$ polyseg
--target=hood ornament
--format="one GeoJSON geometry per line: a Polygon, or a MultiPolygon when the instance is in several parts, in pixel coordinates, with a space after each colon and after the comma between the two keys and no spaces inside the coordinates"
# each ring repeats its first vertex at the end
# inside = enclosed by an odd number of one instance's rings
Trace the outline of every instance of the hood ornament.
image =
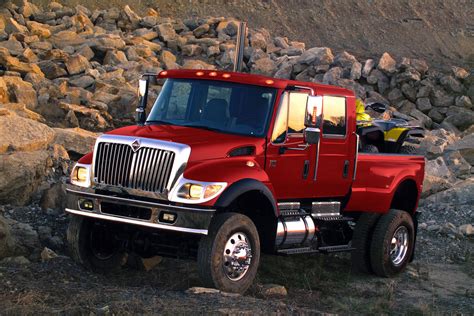
{"type": "Polygon", "coordinates": [[[140,149],[141,145],[140,141],[139,139],[135,139],[132,143],[131,145],[133,152],[136,152],[140,149]]]}

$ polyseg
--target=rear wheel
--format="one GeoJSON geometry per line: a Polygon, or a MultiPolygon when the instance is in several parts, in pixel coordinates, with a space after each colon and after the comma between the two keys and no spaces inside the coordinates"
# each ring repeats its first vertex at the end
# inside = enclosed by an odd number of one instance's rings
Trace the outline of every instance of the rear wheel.
{"type": "Polygon", "coordinates": [[[415,155],[417,152],[417,148],[411,145],[403,145],[400,149],[399,153],[409,155],[415,155]]]}
{"type": "Polygon", "coordinates": [[[370,153],[378,153],[379,151],[377,147],[377,146],[370,144],[364,144],[362,147],[361,152],[370,153]]]}
{"type": "Polygon", "coordinates": [[[68,226],[67,237],[69,248],[72,256],[75,261],[93,270],[104,273],[116,271],[126,263],[127,255],[122,246],[114,237],[109,228],[105,223],[84,217],[72,215],[68,226]]]}
{"type": "Polygon", "coordinates": [[[412,218],[407,212],[399,210],[390,210],[390,212],[382,216],[376,225],[372,239],[370,252],[371,264],[373,271],[376,275],[387,277],[393,276],[404,270],[410,259],[414,248],[414,226],[412,218]]]}
{"type": "Polygon", "coordinates": [[[359,218],[356,224],[353,235],[352,242],[352,247],[356,249],[351,252],[351,256],[352,266],[353,270],[364,273],[371,273],[372,269],[370,261],[370,250],[373,232],[376,224],[380,217],[380,214],[372,213],[363,213],[359,218]]]}
{"type": "Polygon", "coordinates": [[[216,216],[213,220],[210,227],[208,235],[203,237],[200,242],[198,254],[198,268],[200,276],[205,286],[217,288],[225,292],[240,293],[244,293],[252,284],[257,272],[260,258],[260,244],[257,230],[253,222],[245,215],[234,213],[224,213],[216,216]]]}

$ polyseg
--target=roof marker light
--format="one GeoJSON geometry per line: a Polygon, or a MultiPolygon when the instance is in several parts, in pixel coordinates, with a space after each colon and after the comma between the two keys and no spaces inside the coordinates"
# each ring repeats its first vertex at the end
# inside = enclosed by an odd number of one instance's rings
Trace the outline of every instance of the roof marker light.
{"type": "Polygon", "coordinates": [[[161,71],[160,74],[160,76],[165,76],[169,73],[166,71],[161,71]]]}
{"type": "Polygon", "coordinates": [[[222,75],[223,78],[227,78],[226,79],[231,77],[231,75],[226,73],[222,75]]]}
{"type": "Polygon", "coordinates": [[[264,82],[269,85],[270,85],[274,83],[274,81],[269,79],[264,82]]]}
{"type": "Polygon", "coordinates": [[[213,77],[217,76],[217,72],[211,72],[210,71],[209,76],[213,77]]]}
{"type": "Polygon", "coordinates": [[[196,72],[196,75],[199,76],[203,76],[204,74],[204,72],[200,71],[196,72]]]}

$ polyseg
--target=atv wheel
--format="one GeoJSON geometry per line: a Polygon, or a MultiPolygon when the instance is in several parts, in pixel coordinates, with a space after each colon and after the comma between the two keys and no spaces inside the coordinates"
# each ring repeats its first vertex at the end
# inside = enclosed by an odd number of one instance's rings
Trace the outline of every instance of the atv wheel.
{"type": "Polygon", "coordinates": [[[377,153],[379,152],[378,148],[374,145],[370,144],[366,144],[362,146],[361,152],[370,153],[377,153]]]}
{"type": "Polygon", "coordinates": [[[252,284],[257,272],[260,256],[260,244],[258,232],[254,224],[248,217],[241,214],[233,213],[224,213],[216,216],[213,220],[210,227],[208,235],[203,237],[200,242],[198,254],[198,270],[201,278],[206,287],[214,287],[225,292],[238,293],[244,293],[252,284]]]}
{"type": "Polygon", "coordinates": [[[352,242],[352,247],[356,249],[352,251],[351,256],[352,266],[353,270],[363,273],[371,273],[372,269],[370,261],[370,250],[373,232],[376,224],[380,217],[380,215],[375,213],[363,213],[359,218],[356,224],[353,235],[352,242]]]}
{"type": "Polygon", "coordinates": [[[407,212],[393,209],[381,217],[377,223],[373,234],[370,251],[371,265],[375,274],[379,276],[390,277],[404,270],[410,259],[414,248],[414,226],[412,218],[407,212]]]}
{"type": "Polygon", "coordinates": [[[413,146],[409,145],[405,145],[401,147],[399,152],[400,154],[411,155],[415,155],[417,152],[417,148],[413,146]]]}
{"type": "Polygon", "coordinates": [[[126,263],[127,255],[120,244],[114,239],[114,235],[110,233],[109,228],[102,222],[79,216],[72,215],[70,221],[67,232],[67,238],[72,258],[77,262],[95,271],[105,273],[116,271],[126,263]]]}

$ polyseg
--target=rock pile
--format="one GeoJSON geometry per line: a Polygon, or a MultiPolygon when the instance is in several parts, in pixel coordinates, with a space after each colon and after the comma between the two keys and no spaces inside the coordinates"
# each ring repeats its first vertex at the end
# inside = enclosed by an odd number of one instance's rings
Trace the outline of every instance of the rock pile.
{"type": "MultiPolygon", "coordinates": [[[[133,122],[137,81],[141,73],[181,68],[202,69],[231,69],[235,53],[235,38],[239,21],[226,18],[193,18],[182,20],[162,17],[151,8],[145,16],[139,16],[128,6],[106,10],[90,10],[80,5],[71,8],[52,1],[44,10],[25,0],[20,7],[8,2],[0,13],[0,204],[27,204],[34,198],[41,201],[43,209],[59,208],[61,188],[54,184],[68,173],[68,162],[91,150],[97,132],[133,122]]],[[[292,41],[284,37],[273,37],[264,29],[250,29],[247,37],[244,55],[244,71],[276,77],[336,85],[352,89],[360,97],[370,101],[378,101],[391,106],[395,116],[412,121],[432,130],[419,145],[419,151],[428,158],[424,197],[428,197],[423,207],[427,208],[436,203],[452,203],[454,198],[461,205],[472,205],[472,179],[474,160],[473,126],[474,122],[474,78],[472,72],[453,66],[451,73],[443,73],[431,68],[424,60],[405,58],[396,60],[388,53],[373,59],[359,60],[348,52],[335,53],[328,47],[306,48],[304,43],[292,41]]]]}

